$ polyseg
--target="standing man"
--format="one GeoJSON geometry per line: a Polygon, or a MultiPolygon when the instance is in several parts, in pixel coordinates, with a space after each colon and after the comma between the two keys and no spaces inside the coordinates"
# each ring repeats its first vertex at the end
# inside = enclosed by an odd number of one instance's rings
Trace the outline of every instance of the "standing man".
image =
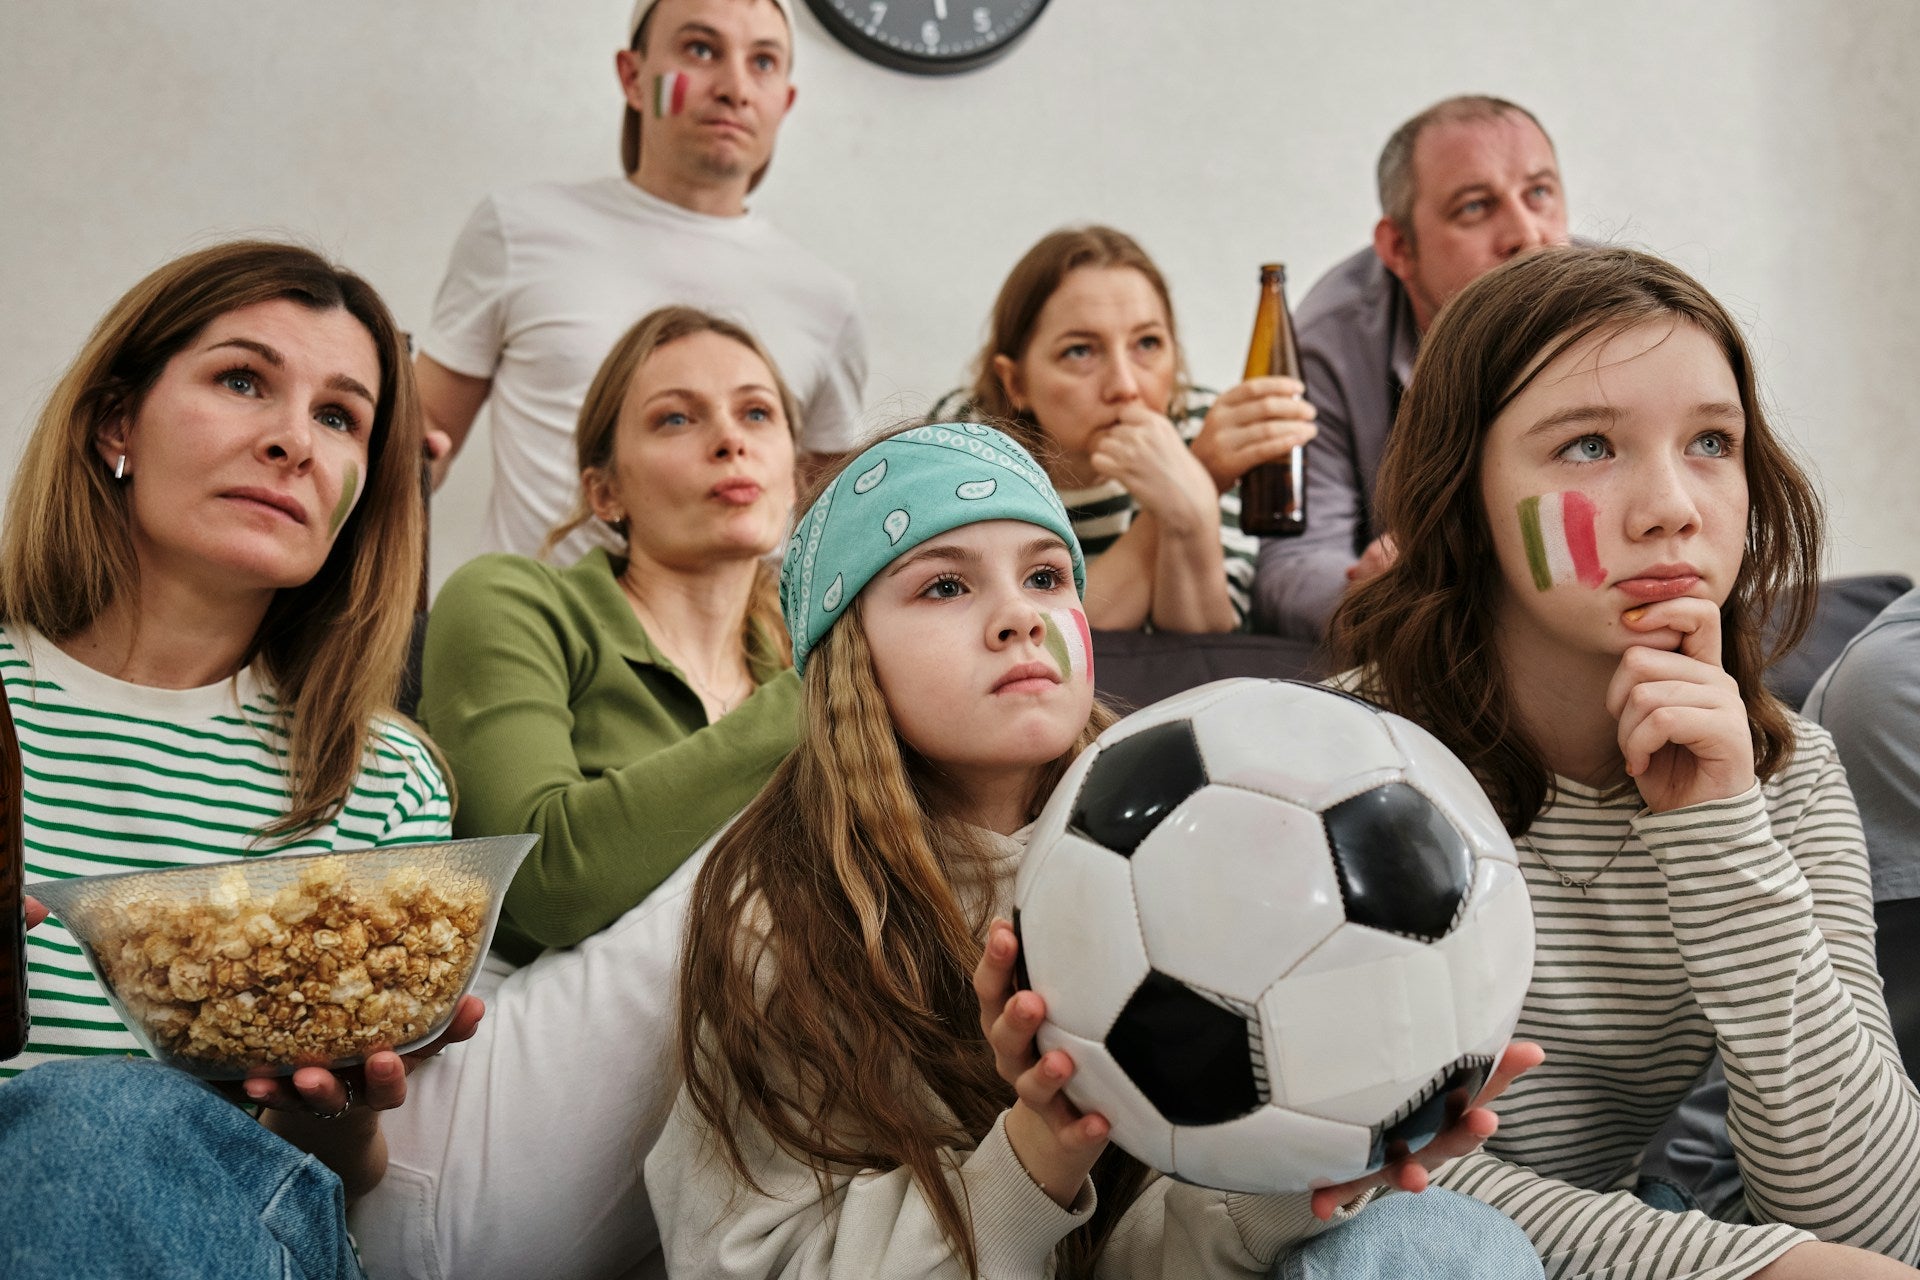
{"type": "MultiPolygon", "coordinates": [[[[771,161],[778,129],[793,103],[791,0],[637,0],[615,64],[626,105],[622,147],[625,175],[572,184],[545,183],[495,193],[480,203],[457,242],[415,365],[429,427],[448,437],[434,468],[439,482],[485,404],[491,413],[494,479],[480,550],[537,554],[546,534],[573,506],[579,483],[572,440],[575,419],[593,376],[616,340],[642,315],[670,303],[696,306],[742,323],[766,345],[803,404],[802,448],[815,453],[841,452],[855,443],[866,356],[852,285],[746,206],[771,161]]],[[[593,543],[579,532],[555,548],[554,559],[569,564],[593,543]]]]}
{"type": "Polygon", "coordinates": [[[1412,370],[1420,338],[1447,301],[1478,276],[1523,251],[1568,241],[1567,217],[1555,149],[1537,120],[1526,109],[1502,99],[1478,95],[1446,98],[1399,126],[1380,154],[1377,173],[1381,213],[1371,246],[1343,261],[1318,282],[1297,309],[1296,328],[1308,397],[1317,409],[1318,437],[1307,450],[1308,530],[1302,537],[1264,540],[1256,579],[1255,605],[1257,629],[1318,641],[1348,583],[1374,576],[1392,560],[1391,541],[1370,523],[1371,496],[1387,433],[1412,370]]]}

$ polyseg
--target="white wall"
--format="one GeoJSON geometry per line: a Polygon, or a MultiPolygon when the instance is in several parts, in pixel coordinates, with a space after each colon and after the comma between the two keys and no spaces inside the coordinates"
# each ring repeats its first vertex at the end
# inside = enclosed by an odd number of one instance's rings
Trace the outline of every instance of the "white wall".
{"type": "MultiPolygon", "coordinates": [[[[1834,518],[1832,570],[1920,572],[1920,471],[1912,377],[1920,328],[1919,7],[1908,0],[1459,0],[1443,6],[1407,0],[1054,0],[1030,38],[998,65],[959,78],[917,80],[859,62],[802,12],[796,57],[800,98],[760,202],[781,224],[859,281],[872,337],[874,421],[906,414],[960,378],[1002,274],[1036,236],[1068,221],[1107,220],[1137,235],[1168,272],[1196,377],[1227,380],[1244,352],[1258,261],[1288,260],[1295,295],[1364,237],[1375,215],[1370,173],[1380,142],[1401,118],[1453,91],[1493,91],[1530,105],[1559,142],[1577,233],[1625,239],[1678,259],[1729,303],[1752,331],[1771,405],[1816,466],[1834,518]]],[[[629,0],[119,0],[4,0],[0,23],[0,467],[8,469],[49,385],[102,310],[141,274],[175,253],[237,231],[289,231],[336,255],[380,286],[407,327],[423,326],[454,234],[479,196],[497,184],[614,172],[619,111],[611,63],[629,0]]],[[[444,577],[477,525],[490,469],[479,432],[435,506],[436,577],[444,577]]]]}

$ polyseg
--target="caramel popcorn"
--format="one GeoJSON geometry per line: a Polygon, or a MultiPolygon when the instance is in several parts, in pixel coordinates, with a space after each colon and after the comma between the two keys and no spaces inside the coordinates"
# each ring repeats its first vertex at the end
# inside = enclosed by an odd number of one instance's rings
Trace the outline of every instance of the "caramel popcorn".
{"type": "Polygon", "coordinates": [[[239,867],[229,869],[203,899],[171,900],[149,897],[118,905],[96,931],[94,946],[100,966],[129,1016],[145,1026],[157,1049],[191,1071],[239,1075],[255,1065],[329,1064],[420,1039],[445,1012],[467,984],[490,901],[489,884],[478,875],[448,871],[432,881],[416,867],[396,870],[369,888],[355,889],[340,859],[322,858],[306,863],[297,882],[265,897],[255,897],[239,867]]]}

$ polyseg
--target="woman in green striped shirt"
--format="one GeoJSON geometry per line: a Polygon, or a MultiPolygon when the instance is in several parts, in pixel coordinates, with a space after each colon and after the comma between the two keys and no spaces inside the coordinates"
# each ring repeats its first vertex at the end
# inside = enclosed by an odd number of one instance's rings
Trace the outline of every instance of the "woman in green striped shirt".
{"type": "MultiPolygon", "coordinates": [[[[424,514],[418,479],[423,435],[402,336],[372,288],[303,248],[245,241],[210,248],[161,267],[109,310],[51,396],[15,476],[0,544],[0,673],[21,743],[27,880],[443,838],[449,830],[448,792],[428,744],[391,714],[420,572],[424,514]]],[[[43,1274],[253,1274],[256,1245],[272,1253],[285,1222],[260,1238],[223,1239],[248,1227],[211,1185],[242,1195],[295,1191],[271,1208],[284,1216],[309,1193],[320,1207],[293,1228],[324,1260],[306,1274],[357,1275],[336,1208],[384,1171],[378,1114],[405,1101],[407,1063],[388,1052],[347,1073],[305,1067],[287,1080],[247,1080],[243,1094],[264,1107],[261,1123],[180,1073],[143,1061],[58,921],[44,920],[28,936],[31,1033],[25,1054],[0,1066],[0,1141],[26,1145],[0,1151],[0,1273],[43,1274]],[[214,1222],[183,1257],[147,1258],[119,1215],[141,1208],[214,1222]]],[[[447,1040],[471,1035],[479,1002],[466,1002],[447,1040]]]]}

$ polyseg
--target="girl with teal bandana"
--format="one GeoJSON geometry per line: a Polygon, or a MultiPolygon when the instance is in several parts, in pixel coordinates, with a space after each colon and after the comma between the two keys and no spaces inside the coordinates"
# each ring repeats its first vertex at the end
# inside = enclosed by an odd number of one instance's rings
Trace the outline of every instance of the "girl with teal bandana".
{"type": "MultiPolygon", "coordinates": [[[[1278,1198],[1231,1195],[1163,1180],[1108,1143],[1105,1119],[1076,1111],[1061,1092],[1074,1067],[1064,1052],[1035,1053],[1041,998],[1013,988],[1017,943],[1004,917],[1032,818],[1069,763],[1113,717],[1095,703],[1080,603],[1085,564],[1059,499],[1028,453],[1002,433],[976,423],[921,425],[883,440],[849,462],[800,521],[782,565],[782,598],[806,711],[800,744],[713,850],[693,890],[679,997],[683,1089],[645,1171],[670,1273],[711,1277],[1333,1275],[1540,1275],[1533,1252],[1502,1215],[1453,1196],[1395,1197],[1309,1245],[1304,1238],[1354,1216],[1371,1196],[1371,1184],[1278,1198]],[[1419,1242],[1418,1256],[1381,1243],[1388,1225],[1419,1242]]],[[[1493,1118],[1474,1110],[1427,1151],[1446,1159],[1477,1146],[1493,1118]]],[[[1389,1175],[1408,1190],[1424,1184],[1424,1170],[1406,1163],[1389,1175]]]]}

